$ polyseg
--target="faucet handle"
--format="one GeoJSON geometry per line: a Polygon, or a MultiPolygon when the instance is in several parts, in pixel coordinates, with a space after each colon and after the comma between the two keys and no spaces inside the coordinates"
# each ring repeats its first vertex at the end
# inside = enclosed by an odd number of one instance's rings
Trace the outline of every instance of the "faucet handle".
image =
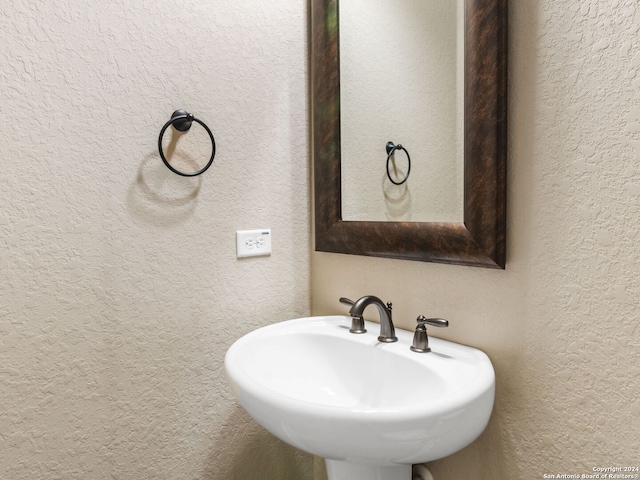
{"type": "Polygon", "coordinates": [[[353,306],[355,302],[350,299],[345,297],[341,297],[339,300],[340,303],[350,306],[353,306]]]}
{"type": "Polygon", "coordinates": [[[415,352],[422,353],[430,352],[429,341],[427,333],[426,324],[439,327],[447,327],[449,323],[447,320],[440,318],[427,318],[422,315],[417,317],[417,326],[414,334],[413,343],[410,349],[415,352]]]}
{"type": "Polygon", "coordinates": [[[440,318],[427,318],[422,315],[421,315],[416,318],[418,319],[417,320],[418,326],[428,324],[432,326],[441,327],[448,327],[449,323],[448,320],[440,318]]]}
{"type": "MultiPolygon", "coordinates": [[[[359,334],[366,333],[367,330],[365,329],[364,318],[360,315],[352,315],[352,322],[351,327],[349,331],[352,333],[359,334]]],[[[353,307],[355,302],[345,297],[341,297],[339,300],[342,304],[353,307]]]]}

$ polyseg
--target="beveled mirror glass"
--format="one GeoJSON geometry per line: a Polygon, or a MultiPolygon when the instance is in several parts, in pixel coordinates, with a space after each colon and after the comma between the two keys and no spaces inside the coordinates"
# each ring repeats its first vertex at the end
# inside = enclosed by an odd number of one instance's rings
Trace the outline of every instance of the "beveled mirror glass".
{"type": "MultiPolygon", "coordinates": [[[[339,0],[312,0],[312,96],[316,250],[322,251],[497,268],[504,268],[506,231],[506,78],[507,12],[506,0],[463,0],[464,12],[459,17],[463,20],[464,43],[463,81],[464,87],[463,124],[463,221],[387,221],[349,220],[344,217],[342,194],[342,164],[341,121],[339,0]]],[[[397,8],[408,2],[387,0],[397,8]]],[[[355,185],[348,188],[366,189],[371,187],[355,185]]]]}

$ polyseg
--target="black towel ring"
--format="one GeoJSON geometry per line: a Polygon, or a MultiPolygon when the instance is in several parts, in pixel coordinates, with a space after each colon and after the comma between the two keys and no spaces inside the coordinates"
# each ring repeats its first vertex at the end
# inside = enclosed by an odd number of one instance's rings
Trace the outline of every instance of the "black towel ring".
{"type": "Polygon", "coordinates": [[[411,160],[408,151],[401,144],[395,145],[390,140],[386,145],[386,150],[388,154],[386,164],[387,175],[389,179],[392,183],[396,185],[400,185],[404,184],[407,180],[410,174],[411,166],[411,160]],[[404,150],[407,157],[408,163],[408,167],[407,172],[404,178],[399,182],[395,181],[391,176],[389,169],[389,165],[391,157],[396,150],[404,150]]]}
{"type": "Polygon", "coordinates": [[[187,177],[191,177],[200,175],[206,171],[212,164],[216,153],[216,146],[214,136],[206,124],[191,114],[183,110],[176,110],[172,115],[170,120],[163,126],[160,132],[158,140],[158,147],[161,158],[166,166],[173,172],[179,175],[187,177]],[[201,170],[191,173],[185,173],[178,170],[169,164],[164,154],[162,147],[162,142],[164,134],[168,127],[171,125],[178,131],[185,132],[189,130],[194,121],[202,126],[209,135],[212,145],[212,154],[207,164],[201,170]]]}

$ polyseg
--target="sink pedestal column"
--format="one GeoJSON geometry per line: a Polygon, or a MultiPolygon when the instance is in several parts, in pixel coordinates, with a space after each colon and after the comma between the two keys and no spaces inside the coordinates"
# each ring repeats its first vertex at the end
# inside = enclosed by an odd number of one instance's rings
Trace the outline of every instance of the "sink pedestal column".
{"type": "Polygon", "coordinates": [[[412,465],[377,466],[352,463],[325,459],[327,470],[328,480],[412,480],[412,465]]]}

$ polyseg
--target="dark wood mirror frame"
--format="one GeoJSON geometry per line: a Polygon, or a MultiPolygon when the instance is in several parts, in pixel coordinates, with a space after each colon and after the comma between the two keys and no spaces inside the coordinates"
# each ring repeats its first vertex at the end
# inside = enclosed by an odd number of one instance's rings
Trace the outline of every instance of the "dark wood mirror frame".
{"type": "Polygon", "coordinates": [[[505,268],[506,254],[506,167],[507,145],[507,0],[465,0],[464,121],[464,223],[343,221],[341,203],[340,90],[338,16],[338,0],[311,0],[311,47],[313,142],[315,205],[315,249],[321,251],[493,268],[505,268]]]}

